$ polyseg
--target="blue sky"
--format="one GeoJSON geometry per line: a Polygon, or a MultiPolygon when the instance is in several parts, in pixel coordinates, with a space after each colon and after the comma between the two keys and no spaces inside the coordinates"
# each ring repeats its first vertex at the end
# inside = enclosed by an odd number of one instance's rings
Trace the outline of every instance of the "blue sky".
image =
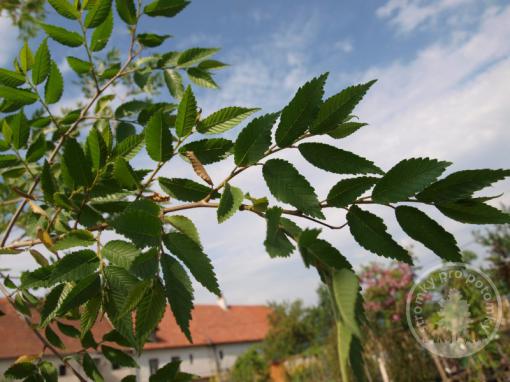
{"type": "MultiPolygon", "coordinates": [[[[196,0],[175,19],[143,19],[140,31],[174,35],[161,49],[183,49],[193,46],[212,46],[223,47],[218,58],[233,65],[217,76],[221,90],[196,90],[205,115],[223,106],[258,106],[269,112],[281,109],[301,84],[320,73],[330,71],[326,93],[331,95],[348,85],[376,78],[380,79],[357,110],[360,119],[371,124],[342,143],[342,147],[373,160],[386,170],[405,157],[427,156],[456,162],[450,171],[468,168],[509,168],[510,116],[510,6],[509,1],[483,0],[439,0],[289,1],[217,1],[196,0]]],[[[301,298],[307,302],[314,301],[318,278],[314,271],[304,269],[297,253],[290,259],[270,260],[262,247],[265,229],[262,220],[242,212],[218,227],[213,211],[193,211],[188,214],[200,228],[207,252],[211,256],[227,301],[231,303],[263,303],[269,300],[301,298]]],[[[356,246],[348,231],[324,232],[326,238],[357,266],[377,258],[356,246]]],[[[315,186],[319,195],[325,195],[338,178],[319,171],[291,152],[286,158],[293,161],[315,186]]],[[[0,32],[5,42],[0,48],[0,64],[6,65],[16,52],[16,31],[3,16],[0,20],[0,32]]],[[[454,233],[464,248],[477,249],[472,243],[471,230],[484,227],[463,226],[445,218],[430,209],[429,213],[454,233]]],[[[257,169],[232,183],[257,196],[268,192],[257,169]]],[[[62,105],[71,105],[82,96],[70,87],[73,75],[63,62],[68,50],[55,46],[57,59],[65,73],[68,88],[62,105]]],[[[377,208],[372,211],[384,216],[394,237],[405,245],[413,244],[402,235],[389,211],[377,208]]],[[[425,269],[438,260],[420,244],[414,244],[414,249],[425,269]]],[[[210,173],[213,179],[222,179],[232,169],[232,163],[227,161],[211,167],[210,173]]],[[[177,162],[164,168],[163,175],[172,177],[193,175],[177,162]]],[[[110,46],[125,47],[127,35],[122,24],[118,23],[110,46]]],[[[510,203],[510,182],[497,183],[495,193],[508,192],[499,202],[510,203]]],[[[197,302],[212,302],[215,298],[197,285],[197,302]]],[[[328,215],[333,222],[343,223],[345,218],[339,211],[328,215]]],[[[5,264],[20,269],[26,262],[6,260],[5,264]]],[[[147,157],[142,155],[134,165],[147,166],[147,157]]],[[[49,23],[59,16],[50,13],[49,23]]]]}

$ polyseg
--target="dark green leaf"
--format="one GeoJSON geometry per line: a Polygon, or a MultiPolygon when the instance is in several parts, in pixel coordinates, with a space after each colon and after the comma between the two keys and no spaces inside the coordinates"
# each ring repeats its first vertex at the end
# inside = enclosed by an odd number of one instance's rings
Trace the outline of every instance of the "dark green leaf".
{"type": "Polygon", "coordinates": [[[47,161],[45,161],[43,167],[41,174],[41,187],[43,191],[44,197],[45,200],[51,203],[53,202],[53,195],[57,190],[57,185],[55,180],[51,172],[51,169],[47,161]]]}
{"type": "Polygon", "coordinates": [[[347,214],[347,220],[351,233],[356,241],[364,248],[378,255],[391,258],[411,264],[412,260],[408,252],[396,242],[393,239],[387,232],[387,228],[382,219],[375,215],[367,211],[362,210],[357,205],[352,205],[347,214]]]}
{"type": "Polygon", "coordinates": [[[299,151],[308,162],[321,169],[340,174],[364,174],[368,173],[381,174],[384,172],[372,162],[353,153],[322,143],[304,143],[299,145],[299,151]]]}
{"type": "Polygon", "coordinates": [[[239,209],[243,201],[244,197],[242,190],[236,187],[231,186],[227,183],[224,188],[217,211],[217,217],[219,224],[225,221],[234,215],[239,209]]]}
{"type": "Polygon", "coordinates": [[[57,326],[62,333],[67,336],[73,338],[80,338],[80,331],[75,327],[74,326],[65,324],[61,322],[57,322],[57,326]]]}
{"type": "Polygon", "coordinates": [[[45,99],[46,103],[51,104],[57,103],[60,99],[62,97],[64,86],[63,78],[57,64],[52,60],[49,76],[45,86],[45,99]]]}
{"type": "Polygon", "coordinates": [[[197,106],[195,97],[190,86],[188,86],[183,96],[179,105],[175,125],[176,133],[178,137],[182,137],[186,136],[190,134],[196,122],[197,116],[197,106]]]}
{"type": "Polygon", "coordinates": [[[211,88],[215,89],[219,87],[214,80],[212,76],[208,71],[197,68],[187,68],[187,74],[191,82],[201,87],[207,88],[211,88]]]}
{"type": "Polygon", "coordinates": [[[143,133],[138,135],[133,135],[126,138],[117,144],[113,151],[113,157],[117,157],[120,156],[127,160],[133,159],[143,146],[144,138],[143,133]]]}
{"type": "Polygon", "coordinates": [[[344,138],[352,134],[362,127],[367,125],[366,123],[354,122],[344,122],[336,127],[332,130],[328,132],[328,135],[334,138],[339,139],[344,138]]]}
{"type": "Polygon", "coordinates": [[[180,74],[177,70],[169,69],[164,70],[164,77],[166,85],[171,95],[178,100],[180,100],[184,94],[184,89],[182,76],[180,74]]]}
{"type": "Polygon", "coordinates": [[[188,179],[176,178],[170,178],[159,177],[159,183],[163,190],[170,196],[179,200],[186,201],[199,201],[206,197],[211,192],[210,188],[204,185],[200,184],[188,179]]]}
{"type": "Polygon", "coordinates": [[[33,141],[31,145],[29,147],[26,153],[26,161],[30,163],[36,162],[37,161],[43,157],[46,151],[47,146],[46,143],[45,136],[44,134],[40,134],[35,141],[33,141]]]}
{"type": "Polygon", "coordinates": [[[111,262],[111,264],[127,269],[129,269],[134,261],[140,254],[140,250],[130,243],[124,241],[118,240],[112,240],[107,243],[102,249],[102,256],[111,262]]]}
{"type": "Polygon", "coordinates": [[[105,48],[111,36],[113,29],[114,23],[113,12],[110,13],[103,23],[96,28],[93,33],[91,38],[90,49],[94,52],[100,51],[105,48]]]}
{"type": "Polygon", "coordinates": [[[82,362],[83,368],[86,374],[89,378],[95,382],[103,382],[104,380],[103,376],[102,376],[97,367],[95,362],[88,353],[85,352],[83,356],[83,360],[82,362]]]}
{"type": "Polygon", "coordinates": [[[22,109],[20,112],[12,116],[8,122],[12,133],[11,139],[11,143],[14,148],[19,150],[20,149],[26,147],[28,140],[30,132],[30,126],[28,121],[22,109]]]}
{"type": "Polygon", "coordinates": [[[155,0],[144,7],[144,13],[152,17],[160,16],[169,17],[173,17],[182,11],[190,2],[186,0],[155,0]]]}
{"type": "Polygon", "coordinates": [[[510,223],[510,215],[484,203],[476,200],[462,200],[455,202],[448,202],[437,204],[437,207],[443,214],[452,219],[463,223],[474,224],[503,224],[510,223]]]}
{"type": "Polygon", "coordinates": [[[219,48],[191,48],[186,50],[179,55],[177,62],[177,66],[183,68],[190,67],[198,62],[207,58],[213,55],[219,51],[219,48]]]}
{"type": "Polygon", "coordinates": [[[80,187],[85,187],[90,185],[92,181],[92,176],[91,169],[80,144],[74,139],[67,139],[64,148],[62,163],[64,165],[63,172],[65,169],[66,176],[72,183],[73,188],[76,189],[80,187]]]}
{"type": "Polygon", "coordinates": [[[25,83],[25,77],[20,73],[14,72],[6,69],[0,68],[0,83],[9,87],[16,87],[21,85],[25,83]]]}
{"type": "Polygon", "coordinates": [[[96,0],[94,5],[92,7],[88,12],[85,19],[84,23],[85,27],[90,28],[95,28],[102,24],[107,18],[111,11],[112,4],[112,0],[96,0]]]}
{"type": "Polygon", "coordinates": [[[44,379],[45,382],[58,382],[58,373],[57,369],[51,362],[47,361],[43,361],[39,363],[39,370],[44,379]]]}
{"type": "Polygon", "coordinates": [[[183,382],[187,382],[187,380],[179,378],[179,375],[182,375],[182,373],[178,373],[181,360],[172,361],[161,368],[154,374],[149,377],[149,382],[166,382],[170,381],[183,382]]]}
{"type": "Polygon", "coordinates": [[[298,244],[303,257],[310,261],[318,262],[320,264],[336,269],[345,269],[343,268],[351,269],[351,266],[345,257],[327,241],[317,238],[317,234],[313,231],[305,230],[300,236],[298,244]]]}
{"type": "Polygon", "coordinates": [[[164,162],[171,158],[172,154],[172,138],[169,126],[164,123],[162,112],[156,112],[150,119],[145,129],[145,141],[148,154],[154,160],[160,162],[164,162]]]}
{"type": "Polygon", "coordinates": [[[357,312],[358,300],[361,300],[361,296],[360,291],[361,289],[358,278],[354,272],[350,269],[340,269],[333,272],[332,285],[334,295],[335,303],[339,313],[340,319],[344,325],[348,327],[351,332],[359,338],[361,338],[361,331],[359,325],[359,319],[357,312]]]}
{"type": "Polygon", "coordinates": [[[142,33],[137,35],[137,38],[139,42],[143,45],[147,47],[157,47],[161,45],[164,41],[170,37],[172,36],[168,35],[160,35],[152,33],[142,33]]]}
{"type": "Polygon", "coordinates": [[[236,126],[252,114],[261,109],[255,108],[227,107],[217,111],[200,121],[199,125],[197,127],[198,131],[205,134],[219,134],[227,131],[236,126]]]}
{"type": "Polygon", "coordinates": [[[116,5],[117,11],[120,17],[123,21],[129,25],[134,25],[137,21],[136,10],[134,0],[116,0],[116,5]]]}
{"type": "Polygon", "coordinates": [[[420,242],[435,253],[444,260],[455,262],[462,262],[462,257],[454,237],[435,221],[430,218],[423,212],[413,207],[407,206],[398,206],[395,211],[397,220],[404,231],[412,238],[420,242]]]}
{"type": "Polygon", "coordinates": [[[76,20],[80,18],[80,14],[78,10],[71,4],[66,0],[47,0],[50,4],[60,15],[64,17],[72,20],[76,20]]]}
{"type": "Polygon", "coordinates": [[[139,367],[133,358],[126,353],[120,350],[106,345],[101,345],[101,351],[106,358],[114,365],[133,368],[139,367]]]}
{"type": "Polygon", "coordinates": [[[87,73],[91,72],[92,68],[91,62],[85,61],[75,57],[69,56],[68,58],[67,56],[67,61],[72,70],[75,72],[79,75],[87,74],[87,73]]]}
{"type": "Polygon", "coordinates": [[[77,281],[89,276],[96,271],[99,265],[99,260],[93,250],[81,250],[79,251],[68,254],[55,263],[50,278],[52,284],[67,281],[77,281]]]}
{"type": "Polygon", "coordinates": [[[510,176],[510,170],[476,169],[478,170],[466,170],[453,173],[442,179],[434,183],[418,194],[417,198],[422,201],[439,203],[471,198],[474,193],[506,177],[510,176]]]}
{"type": "Polygon", "coordinates": [[[83,42],[83,38],[80,34],[64,29],[64,28],[52,25],[41,23],[42,29],[47,33],[49,37],[63,45],[71,47],[78,47],[82,45],[84,41],[83,42]]]}
{"type": "Polygon", "coordinates": [[[427,158],[412,158],[401,161],[386,173],[377,183],[373,191],[372,196],[375,201],[381,203],[389,203],[407,200],[410,197],[421,191],[427,186],[436,180],[445,170],[451,163],[427,158]]]}
{"type": "Polygon", "coordinates": [[[161,220],[157,217],[143,210],[135,209],[131,210],[127,210],[117,216],[112,220],[111,224],[117,233],[121,234],[130,239],[131,239],[136,246],[142,248],[146,246],[155,246],[159,244],[161,233],[161,220]]]}
{"type": "Polygon", "coordinates": [[[166,301],[165,292],[160,280],[157,278],[154,282],[153,287],[148,290],[140,302],[136,311],[136,337],[138,345],[138,349],[140,352],[147,339],[154,331],[161,320],[165,311],[166,305],[166,301]]]}
{"type": "Polygon", "coordinates": [[[230,140],[219,138],[215,138],[211,139],[206,139],[192,142],[181,147],[180,151],[181,153],[192,152],[203,165],[214,163],[224,159],[230,155],[233,144],[230,140]]]}
{"type": "Polygon", "coordinates": [[[5,372],[4,375],[7,378],[18,379],[22,379],[31,375],[36,372],[36,367],[33,363],[26,362],[13,363],[5,372]]]}
{"type": "Polygon", "coordinates": [[[293,165],[286,161],[281,159],[272,159],[265,163],[263,169],[263,174],[266,184],[273,195],[279,200],[285,203],[289,203],[304,213],[313,217],[324,218],[317,196],[313,188],[307,180],[295,169],[293,165]]]}
{"type": "Polygon", "coordinates": [[[12,154],[9,154],[5,155],[0,155],[0,169],[11,167],[16,165],[20,163],[16,155],[12,154]]]}
{"type": "Polygon", "coordinates": [[[35,103],[38,99],[36,94],[28,90],[18,89],[6,86],[0,85],[0,97],[7,101],[13,102],[22,105],[29,105],[35,103]]]}
{"type": "Polygon", "coordinates": [[[87,277],[80,279],[69,293],[63,300],[59,308],[59,314],[64,314],[70,310],[79,306],[85,303],[94,297],[101,293],[101,280],[97,274],[94,274],[87,277]]]}
{"type": "Polygon", "coordinates": [[[32,69],[32,80],[35,85],[42,83],[47,77],[50,71],[51,59],[50,54],[47,43],[47,39],[44,39],[40,45],[36,53],[34,61],[34,65],[32,69]]]}
{"type": "Polygon", "coordinates": [[[90,246],[96,242],[94,235],[90,232],[86,230],[74,230],[67,233],[59,240],[54,244],[53,248],[56,250],[62,250],[71,248],[76,247],[86,247],[90,246]]]}
{"type": "Polygon", "coordinates": [[[180,215],[165,216],[165,222],[169,223],[174,228],[182,233],[186,235],[194,241],[199,245],[201,245],[199,234],[197,229],[193,222],[188,217],[180,215]]]}
{"type": "Polygon", "coordinates": [[[87,138],[86,145],[87,156],[92,164],[92,169],[97,172],[100,169],[105,165],[108,153],[107,151],[107,147],[100,132],[95,127],[91,129],[87,138]]]}
{"type": "Polygon", "coordinates": [[[178,232],[170,232],[163,237],[164,241],[166,247],[185,264],[196,279],[199,282],[211,292],[219,296],[221,295],[221,293],[213,268],[209,259],[198,244],[186,235],[178,232]]]}
{"type": "Polygon", "coordinates": [[[240,133],[235,143],[234,150],[234,157],[236,165],[241,166],[246,166],[251,165],[263,158],[264,154],[269,148],[272,142],[271,133],[272,128],[280,113],[273,113],[271,114],[267,114],[251,121],[240,133]]]}
{"type": "Polygon", "coordinates": [[[314,120],[318,113],[324,91],[324,86],[328,73],[322,75],[311,80],[299,88],[292,100],[282,111],[280,122],[276,132],[275,138],[278,146],[283,147],[289,146],[307,130],[314,120]]]}
{"type": "Polygon", "coordinates": [[[274,207],[267,209],[266,214],[267,225],[266,238],[264,242],[264,245],[267,252],[271,257],[287,257],[294,251],[294,246],[286,235],[284,230],[280,227],[282,209],[277,207],[274,207]]]}
{"type": "Polygon", "coordinates": [[[121,157],[117,157],[114,166],[113,175],[116,181],[123,187],[130,190],[134,190],[138,187],[139,183],[138,178],[137,180],[136,174],[130,165],[125,159],[121,157]]]}
{"type": "Polygon", "coordinates": [[[358,177],[356,178],[344,179],[338,182],[329,192],[327,198],[327,202],[329,206],[338,207],[344,207],[355,202],[355,200],[368,190],[377,182],[379,178],[373,177],[358,177]]]}

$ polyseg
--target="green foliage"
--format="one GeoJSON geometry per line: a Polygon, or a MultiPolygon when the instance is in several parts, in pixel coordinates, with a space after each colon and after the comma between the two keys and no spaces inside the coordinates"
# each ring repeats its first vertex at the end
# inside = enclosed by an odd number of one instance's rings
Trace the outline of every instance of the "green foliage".
{"type": "MultiPolygon", "coordinates": [[[[185,0],[154,0],[142,5],[131,0],[114,2],[120,21],[114,17],[113,0],[78,1],[50,0],[49,4],[63,19],[57,18],[54,25],[40,22],[42,39],[34,55],[28,41],[20,45],[19,55],[9,68],[0,68],[1,129],[0,154],[3,235],[0,254],[20,256],[27,251],[38,265],[15,282],[2,270],[0,276],[14,293],[6,297],[32,327],[41,326],[47,341],[59,348],[63,343],[53,328],[82,341],[83,348],[98,348],[114,364],[133,368],[137,365],[128,353],[133,349],[140,353],[163,316],[168,302],[179,326],[189,340],[194,293],[188,272],[213,294],[221,295],[220,285],[194,222],[177,212],[201,207],[215,210],[219,224],[243,212],[267,223],[264,245],[270,257],[290,257],[297,247],[305,266],[315,268],[333,296],[341,364],[359,371],[361,338],[358,284],[349,261],[323,235],[317,226],[337,230],[348,226],[354,239],[367,251],[411,263],[408,252],[394,241],[383,220],[368,210],[374,205],[395,208],[396,219],[406,234],[447,260],[460,261],[459,250],[452,235],[420,210],[399,202],[429,204],[456,221],[476,224],[509,223],[509,215],[489,205],[491,197],[475,197],[475,193],[510,175],[510,170],[466,170],[438,179],[450,163],[426,158],[405,159],[385,173],[373,162],[333,145],[316,141],[318,134],[340,139],[356,132],[367,123],[353,121],[353,111],[375,81],[349,87],[323,100],[327,72],[305,83],[282,110],[249,120],[259,108],[243,106],[226,106],[203,117],[192,87],[217,88],[214,72],[227,66],[213,57],[219,48],[193,47],[180,51],[161,50],[170,34],[165,30],[152,33],[140,29],[139,21],[148,17],[174,17],[190,4],[185,0]],[[296,148],[305,160],[317,168],[337,174],[376,174],[337,179],[327,195],[319,195],[286,153],[296,148]],[[260,167],[269,193],[255,196],[234,186],[236,176],[260,167]],[[130,44],[127,51],[107,48],[117,21],[127,24],[130,44]],[[56,62],[61,62],[48,38],[66,46],[65,55],[76,79],[66,84],[56,62]],[[79,85],[83,100],[65,109],[58,108],[65,87],[79,85]],[[96,343],[89,332],[104,314],[116,330],[96,343]],[[332,225],[322,210],[347,211],[347,224],[332,225]],[[225,159],[234,165],[223,179],[217,179],[218,171],[207,173],[211,163],[220,167],[225,159]],[[176,166],[193,170],[198,179],[178,178],[176,166]],[[140,157],[146,154],[154,161],[142,169],[140,157]],[[29,307],[39,310],[40,322],[35,323],[29,307]],[[118,95],[111,87],[122,84],[124,91],[118,95]],[[40,287],[48,293],[31,294],[40,287]],[[35,250],[34,245],[43,245],[46,251],[35,250]],[[164,170],[174,178],[160,176],[164,170]],[[123,237],[110,239],[113,232],[123,237]]],[[[291,306],[277,310],[275,318],[285,329],[271,333],[263,353],[270,359],[279,359],[300,351],[325,322],[324,314],[314,313],[314,325],[302,325],[303,307],[291,306]]],[[[56,380],[55,371],[50,362],[16,363],[5,375],[28,380],[56,380]]],[[[170,363],[149,380],[190,380],[192,376],[178,372],[178,363],[170,363]]],[[[103,381],[90,356],[85,352],[76,357],[88,379],[103,381]]],[[[44,5],[36,2],[29,16],[24,4],[19,4],[21,18],[34,21],[44,5]]],[[[256,352],[246,361],[262,380],[266,374],[258,362],[256,352]]],[[[321,346],[332,334],[321,329],[321,346]]],[[[12,17],[18,8],[2,4],[12,17]]]]}

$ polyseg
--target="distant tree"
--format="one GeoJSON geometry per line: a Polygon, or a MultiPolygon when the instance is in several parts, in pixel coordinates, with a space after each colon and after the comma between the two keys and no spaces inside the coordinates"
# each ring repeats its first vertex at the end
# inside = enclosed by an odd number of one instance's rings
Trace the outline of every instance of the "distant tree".
{"type": "Polygon", "coordinates": [[[20,30],[20,38],[25,39],[25,38],[34,37],[37,33],[38,26],[36,22],[40,22],[44,19],[45,13],[44,7],[46,2],[45,0],[2,0],[0,3],[0,15],[8,15],[11,19],[14,25],[18,26],[20,30]]]}
{"type": "Polygon", "coordinates": [[[265,382],[269,381],[268,368],[267,362],[261,351],[258,347],[252,347],[237,359],[230,373],[229,382],[265,382]]]}

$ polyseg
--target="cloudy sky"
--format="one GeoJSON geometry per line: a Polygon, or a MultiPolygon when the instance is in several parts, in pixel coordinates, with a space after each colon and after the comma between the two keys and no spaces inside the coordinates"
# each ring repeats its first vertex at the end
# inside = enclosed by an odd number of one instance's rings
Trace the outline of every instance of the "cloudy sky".
{"type": "MultiPolygon", "coordinates": [[[[370,125],[340,143],[342,147],[372,160],[386,170],[404,158],[426,156],[455,162],[449,171],[471,168],[510,168],[509,144],[510,140],[510,5],[508,1],[486,0],[421,0],[307,1],[300,0],[260,1],[195,0],[178,18],[142,22],[140,30],[175,36],[166,42],[163,49],[183,49],[193,46],[212,46],[223,47],[218,58],[232,65],[217,77],[221,90],[196,90],[199,103],[206,114],[225,106],[258,106],[268,112],[279,110],[288,102],[298,87],[307,80],[326,71],[330,72],[326,93],[332,95],[346,86],[375,78],[379,80],[355,112],[370,125]]],[[[188,214],[200,229],[207,252],[211,257],[228,303],[263,303],[267,301],[300,298],[313,303],[319,281],[315,271],[305,269],[297,253],[289,259],[270,260],[263,248],[265,229],[263,221],[255,216],[241,213],[221,225],[216,224],[214,211],[193,211],[188,214]]],[[[347,230],[323,233],[356,267],[377,259],[356,245],[347,230]]],[[[309,179],[320,196],[325,196],[338,177],[313,168],[294,153],[285,154],[309,179]]],[[[392,213],[375,207],[372,211],[384,217],[395,239],[405,246],[413,245],[421,266],[426,269],[439,261],[424,247],[405,238],[394,222],[392,213]]],[[[3,16],[0,20],[0,64],[6,65],[16,52],[16,31],[3,16]]],[[[427,211],[455,235],[463,248],[477,250],[470,232],[481,227],[460,225],[445,218],[432,209],[427,211]]],[[[256,196],[269,194],[257,168],[236,178],[233,184],[256,196]]],[[[164,168],[162,175],[171,177],[192,175],[176,161],[164,168]]],[[[74,75],[64,64],[66,51],[55,44],[56,56],[70,86],[74,75]]],[[[226,161],[210,169],[213,179],[220,180],[232,169],[232,162],[226,161]]],[[[494,203],[510,202],[510,182],[499,182],[490,194],[508,193],[494,203]]],[[[119,22],[111,44],[121,49],[126,46],[126,33],[119,22]]],[[[69,86],[65,94],[65,104],[70,105],[82,96],[69,86]]],[[[215,298],[197,285],[197,302],[212,302],[215,298]]],[[[346,220],[342,212],[335,211],[328,214],[330,221],[340,224],[346,220]]],[[[15,268],[26,265],[12,259],[2,263],[15,268]]],[[[134,164],[142,167],[150,162],[143,155],[134,164]]],[[[50,12],[49,22],[59,17],[50,12]]]]}

